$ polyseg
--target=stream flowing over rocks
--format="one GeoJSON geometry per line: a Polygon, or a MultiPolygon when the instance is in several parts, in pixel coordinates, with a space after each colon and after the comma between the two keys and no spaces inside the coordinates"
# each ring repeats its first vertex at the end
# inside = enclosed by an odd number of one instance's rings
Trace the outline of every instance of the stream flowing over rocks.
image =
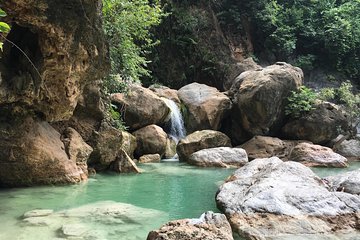
{"type": "MultiPolygon", "coordinates": [[[[246,239],[322,239],[322,237],[329,237],[329,239],[344,239],[340,236],[350,236],[359,231],[360,197],[346,192],[336,192],[323,180],[314,174],[310,169],[299,163],[293,162],[284,162],[276,157],[266,159],[256,159],[239,169],[220,187],[216,197],[217,205],[225,214],[229,220],[235,232],[246,239]]],[[[343,180],[333,180],[335,185],[347,178],[343,176],[343,180]]]]}

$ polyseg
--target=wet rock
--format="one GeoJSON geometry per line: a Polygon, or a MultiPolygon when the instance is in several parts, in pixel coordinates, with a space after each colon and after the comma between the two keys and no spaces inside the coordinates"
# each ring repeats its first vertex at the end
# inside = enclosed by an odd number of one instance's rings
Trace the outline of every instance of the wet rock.
{"type": "Polygon", "coordinates": [[[125,151],[121,149],[117,155],[116,159],[112,162],[111,163],[109,167],[110,170],[119,173],[141,173],[141,171],[137,166],[136,164],[125,151]]]}
{"type": "Polygon", "coordinates": [[[179,156],[179,161],[187,161],[192,153],[196,152],[203,149],[213,148],[220,147],[231,147],[231,142],[228,136],[220,132],[211,130],[204,130],[200,131],[197,131],[189,135],[184,139],[179,142],[177,146],[177,152],[179,156]]]}
{"type": "Polygon", "coordinates": [[[291,139],[307,140],[317,144],[325,144],[336,138],[342,130],[346,130],[348,125],[346,117],[339,107],[334,104],[326,102],[321,102],[316,105],[314,110],[312,110],[308,113],[298,119],[294,119],[289,121],[282,129],[283,134],[288,138],[291,139]]]}
{"type": "Polygon", "coordinates": [[[171,89],[167,87],[163,86],[150,86],[149,89],[153,91],[157,96],[169,99],[173,101],[177,104],[180,104],[181,102],[178,96],[178,91],[174,89],[171,89]]]}
{"type": "Polygon", "coordinates": [[[139,158],[139,162],[142,163],[159,163],[161,159],[160,155],[158,154],[146,154],[148,155],[144,155],[139,158]]]}
{"type": "MultiPolygon", "coordinates": [[[[277,64],[269,66],[260,70],[255,70],[243,72],[232,86],[229,93],[234,105],[232,112],[233,121],[240,122],[241,128],[251,136],[258,135],[276,134],[280,129],[285,119],[284,109],[287,97],[302,84],[303,78],[303,74],[300,68],[294,67],[285,63],[277,63],[277,64]]],[[[244,133],[232,131],[235,135],[244,133]]]]}
{"type": "Polygon", "coordinates": [[[290,154],[289,159],[293,161],[300,162],[305,165],[311,167],[315,166],[328,167],[347,167],[348,165],[346,158],[332,151],[332,149],[322,146],[309,143],[300,143],[294,147],[290,154]]]}
{"type": "Polygon", "coordinates": [[[77,131],[72,128],[68,128],[63,134],[62,137],[62,141],[63,141],[65,146],[65,150],[70,160],[76,162],[77,166],[79,166],[86,175],[87,176],[88,175],[87,166],[87,160],[89,159],[90,155],[93,151],[93,148],[86,143],[77,131]]]}
{"type": "Polygon", "coordinates": [[[293,162],[283,162],[278,158],[274,157],[267,159],[256,159],[237,170],[219,190],[216,197],[217,205],[227,216],[235,232],[247,239],[297,239],[292,237],[307,239],[307,236],[320,237],[326,235],[334,236],[343,232],[353,232],[359,230],[360,197],[349,193],[329,191],[328,186],[307,167],[299,163],[293,162]]]}
{"type": "Polygon", "coordinates": [[[352,171],[341,174],[336,175],[334,176],[326,177],[325,179],[329,184],[332,190],[339,191],[347,192],[348,193],[360,195],[360,169],[358,170],[352,171]]]}
{"type": "Polygon", "coordinates": [[[360,140],[358,139],[352,139],[350,140],[345,140],[336,147],[335,151],[341,155],[354,160],[360,160],[360,140]]]}
{"type": "Polygon", "coordinates": [[[154,125],[150,125],[133,132],[133,134],[137,140],[137,147],[135,151],[136,155],[136,156],[140,156],[148,154],[160,154],[158,155],[162,156],[165,154],[167,142],[167,135],[161,127],[154,125]]]}
{"type": "Polygon", "coordinates": [[[160,125],[164,122],[170,111],[170,110],[163,100],[150,90],[142,87],[138,85],[133,85],[129,87],[129,91],[127,94],[123,93],[117,93],[111,95],[111,100],[120,110],[127,126],[134,130],[144,127],[148,125],[156,124],[160,125]]]}
{"type": "Polygon", "coordinates": [[[70,159],[65,151],[65,147],[61,139],[61,135],[46,122],[29,118],[24,119],[14,120],[10,123],[0,122],[0,132],[2,133],[0,137],[0,185],[9,186],[28,186],[36,184],[54,184],[75,183],[81,181],[86,176],[82,169],[77,166],[75,159],[70,159]]]}
{"type": "Polygon", "coordinates": [[[198,219],[188,219],[172,221],[164,225],[158,230],[150,232],[146,240],[186,240],[190,239],[195,240],[233,240],[231,227],[226,218],[225,215],[211,212],[206,212],[198,219]]]}
{"type": "Polygon", "coordinates": [[[64,236],[69,237],[80,237],[86,234],[89,230],[87,227],[81,224],[66,224],[62,226],[61,231],[64,236]]]}
{"type": "Polygon", "coordinates": [[[133,155],[133,151],[136,145],[135,138],[128,133],[117,129],[111,126],[104,122],[100,128],[99,132],[97,132],[93,141],[94,143],[94,150],[90,157],[89,161],[89,165],[93,166],[97,171],[105,170],[114,162],[123,159],[133,155]],[[126,157],[123,156],[126,154],[126,157]]]}
{"type": "Polygon", "coordinates": [[[190,164],[203,167],[239,167],[245,165],[248,161],[248,157],[246,151],[240,148],[218,147],[220,148],[215,148],[205,149],[198,151],[190,155],[188,162],[190,164]]]}
{"type": "Polygon", "coordinates": [[[222,120],[227,116],[231,107],[231,102],[229,98],[224,94],[220,92],[215,88],[202,84],[196,83],[192,83],[185,86],[178,90],[179,97],[187,109],[187,113],[185,117],[185,124],[188,132],[193,132],[199,130],[209,129],[214,130],[220,130],[222,120]]]}
{"type": "Polygon", "coordinates": [[[101,24],[101,6],[100,1],[93,1],[85,0],[81,2],[57,2],[49,0],[10,0],[3,3],[1,7],[5,10],[12,25],[11,31],[6,37],[27,53],[26,57],[22,54],[8,42],[4,41],[4,49],[1,60],[2,78],[3,80],[0,84],[0,105],[16,106],[21,112],[27,114],[33,112],[41,113],[44,120],[51,122],[69,119],[72,115],[81,94],[86,84],[94,81],[103,77],[109,67],[109,62],[107,58],[107,50],[101,24]],[[83,9],[80,13],[77,9],[83,9]],[[31,64],[27,57],[32,60],[31,64]]]}
{"type": "Polygon", "coordinates": [[[166,148],[164,156],[164,158],[170,159],[174,157],[176,154],[176,148],[177,144],[173,139],[169,138],[167,140],[166,148]]]}

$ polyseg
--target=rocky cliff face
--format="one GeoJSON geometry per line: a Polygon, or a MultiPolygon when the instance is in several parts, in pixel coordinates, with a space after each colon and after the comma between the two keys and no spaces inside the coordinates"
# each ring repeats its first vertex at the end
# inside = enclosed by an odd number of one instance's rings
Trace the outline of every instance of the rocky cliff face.
{"type": "Polygon", "coordinates": [[[6,21],[13,26],[4,43],[4,49],[0,61],[0,110],[1,114],[0,125],[1,132],[0,143],[1,152],[0,159],[0,185],[29,185],[41,183],[62,183],[75,182],[86,178],[86,174],[76,164],[76,160],[68,155],[60,133],[55,130],[49,123],[66,120],[71,118],[85,87],[103,76],[108,68],[107,51],[104,42],[101,24],[101,1],[80,0],[76,1],[48,0],[7,0],[0,5],[8,14],[6,21]]]}

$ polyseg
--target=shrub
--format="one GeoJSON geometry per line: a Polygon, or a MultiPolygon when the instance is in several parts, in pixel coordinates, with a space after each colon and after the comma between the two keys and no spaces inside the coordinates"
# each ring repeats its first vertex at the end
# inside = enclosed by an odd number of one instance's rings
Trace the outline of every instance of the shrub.
{"type": "Polygon", "coordinates": [[[311,89],[305,86],[301,86],[298,91],[292,91],[290,97],[288,97],[288,103],[286,107],[285,108],[285,114],[290,116],[294,118],[298,118],[302,116],[304,114],[314,109],[314,104],[317,97],[317,94],[311,89]]]}

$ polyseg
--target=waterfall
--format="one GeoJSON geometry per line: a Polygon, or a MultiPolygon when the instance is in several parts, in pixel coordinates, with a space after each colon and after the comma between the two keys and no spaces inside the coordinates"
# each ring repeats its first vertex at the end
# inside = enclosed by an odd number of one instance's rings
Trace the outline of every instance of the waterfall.
{"type": "Polygon", "coordinates": [[[174,101],[170,100],[171,99],[162,98],[162,99],[170,109],[171,111],[169,114],[169,125],[170,123],[169,135],[177,142],[186,136],[186,130],[185,130],[183,118],[179,108],[178,107],[174,101]]]}

